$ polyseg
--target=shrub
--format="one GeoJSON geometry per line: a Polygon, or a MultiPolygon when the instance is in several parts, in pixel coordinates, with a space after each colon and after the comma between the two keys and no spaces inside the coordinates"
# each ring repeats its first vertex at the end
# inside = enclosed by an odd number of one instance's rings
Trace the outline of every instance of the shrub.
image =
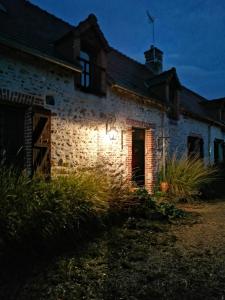
{"type": "Polygon", "coordinates": [[[148,218],[156,218],[166,215],[168,210],[162,213],[161,209],[151,197],[145,189],[138,189],[132,190],[130,184],[121,180],[120,184],[113,179],[106,176],[104,172],[95,169],[80,171],[69,175],[56,177],[48,182],[40,177],[31,179],[24,175],[18,173],[10,167],[10,169],[2,168],[0,172],[0,245],[4,245],[9,248],[16,246],[21,246],[30,249],[38,249],[44,247],[50,248],[57,244],[76,242],[78,238],[85,238],[87,234],[95,233],[98,228],[104,226],[108,223],[122,217],[133,216],[148,218]]]}
{"type": "Polygon", "coordinates": [[[30,179],[22,174],[18,174],[15,170],[11,169],[2,168],[0,172],[0,237],[5,245],[12,243],[26,244],[29,245],[38,244],[44,241],[49,242],[58,238],[69,237],[75,239],[85,227],[87,231],[92,228],[93,222],[97,225],[101,224],[100,216],[106,212],[108,208],[108,203],[107,199],[109,190],[106,180],[103,175],[92,171],[85,171],[55,178],[48,182],[40,178],[30,179]]]}
{"type": "Polygon", "coordinates": [[[191,199],[199,195],[200,190],[203,185],[211,182],[216,179],[216,175],[217,169],[207,166],[205,166],[203,160],[199,159],[195,157],[191,158],[188,158],[184,156],[178,158],[176,154],[171,157],[171,159],[167,161],[167,163],[164,180],[169,183],[169,195],[175,199],[175,200],[180,199],[187,199],[185,200],[191,199]]]}
{"type": "Polygon", "coordinates": [[[176,206],[170,203],[165,202],[161,202],[157,207],[158,212],[159,212],[164,216],[171,220],[172,219],[184,218],[186,215],[186,214],[183,210],[176,208],[176,206]]]}

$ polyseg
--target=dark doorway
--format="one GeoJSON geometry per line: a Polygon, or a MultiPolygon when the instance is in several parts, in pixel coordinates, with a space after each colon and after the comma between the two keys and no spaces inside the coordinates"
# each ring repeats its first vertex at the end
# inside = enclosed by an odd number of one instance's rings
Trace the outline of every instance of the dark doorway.
{"type": "Polygon", "coordinates": [[[132,180],[137,183],[138,186],[144,186],[145,180],[145,129],[133,128],[132,135],[132,180]]]}
{"type": "Polygon", "coordinates": [[[7,106],[1,105],[0,108],[0,161],[4,163],[4,165],[9,166],[13,166],[19,169],[24,169],[24,109],[19,107],[7,106]]]}
{"type": "Polygon", "coordinates": [[[188,150],[188,157],[191,158],[196,158],[203,159],[204,157],[204,142],[202,138],[193,136],[188,136],[187,144],[188,150]]]}

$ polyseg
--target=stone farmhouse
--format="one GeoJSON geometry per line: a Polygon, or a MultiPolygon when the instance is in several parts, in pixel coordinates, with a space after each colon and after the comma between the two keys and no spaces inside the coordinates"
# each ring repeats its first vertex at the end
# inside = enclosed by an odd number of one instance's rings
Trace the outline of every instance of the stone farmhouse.
{"type": "Polygon", "coordinates": [[[144,52],[145,64],[141,64],[111,47],[100,28],[96,16],[92,14],[74,27],[25,0],[0,0],[0,160],[26,170],[30,175],[37,171],[47,174],[64,173],[69,170],[103,164],[112,175],[126,178],[146,187],[151,192],[157,177],[158,171],[168,155],[175,151],[189,155],[198,154],[207,164],[222,163],[225,158],[224,144],[225,138],[225,99],[208,100],[182,85],[174,68],[163,72],[163,53],[155,47],[151,47],[144,52]]]}

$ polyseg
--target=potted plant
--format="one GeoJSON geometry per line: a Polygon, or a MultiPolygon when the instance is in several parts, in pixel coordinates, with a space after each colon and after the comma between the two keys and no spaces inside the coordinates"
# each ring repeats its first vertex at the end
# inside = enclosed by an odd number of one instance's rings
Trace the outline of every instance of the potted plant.
{"type": "Polygon", "coordinates": [[[163,193],[167,193],[169,189],[169,184],[166,180],[166,173],[165,166],[163,166],[162,169],[162,175],[160,179],[160,189],[163,193]]]}
{"type": "Polygon", "coordinates": [[[165,193],[167,193],[169,189],[169,183],[166,181],[161,181],[160,184],[160,190],[165,193]]]}

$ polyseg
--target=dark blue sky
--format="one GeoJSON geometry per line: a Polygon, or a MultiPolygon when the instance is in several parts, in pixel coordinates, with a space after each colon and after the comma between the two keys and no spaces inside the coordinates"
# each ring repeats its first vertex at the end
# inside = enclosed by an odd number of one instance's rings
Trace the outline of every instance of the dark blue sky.
{"type": "Polygon", "coordinates": [[[148,23],[146,15],[146,9],[148,9],[152,15],[156,17],[156,46],[160,48],[164,53],[164,69],[176,66],[182,84],[210,99],[213,98],[225,97],[225,0],[124,0],[44,0],[30,0],[35,4],[72,24],[76,25],[80,21],[86,18],[88,14],[95,13],[101,28],[110,45],[131,57],[143,63],[144,61],[144,51],[148,49],[152,41],[152,31],[151,27],[148,23]]]}

